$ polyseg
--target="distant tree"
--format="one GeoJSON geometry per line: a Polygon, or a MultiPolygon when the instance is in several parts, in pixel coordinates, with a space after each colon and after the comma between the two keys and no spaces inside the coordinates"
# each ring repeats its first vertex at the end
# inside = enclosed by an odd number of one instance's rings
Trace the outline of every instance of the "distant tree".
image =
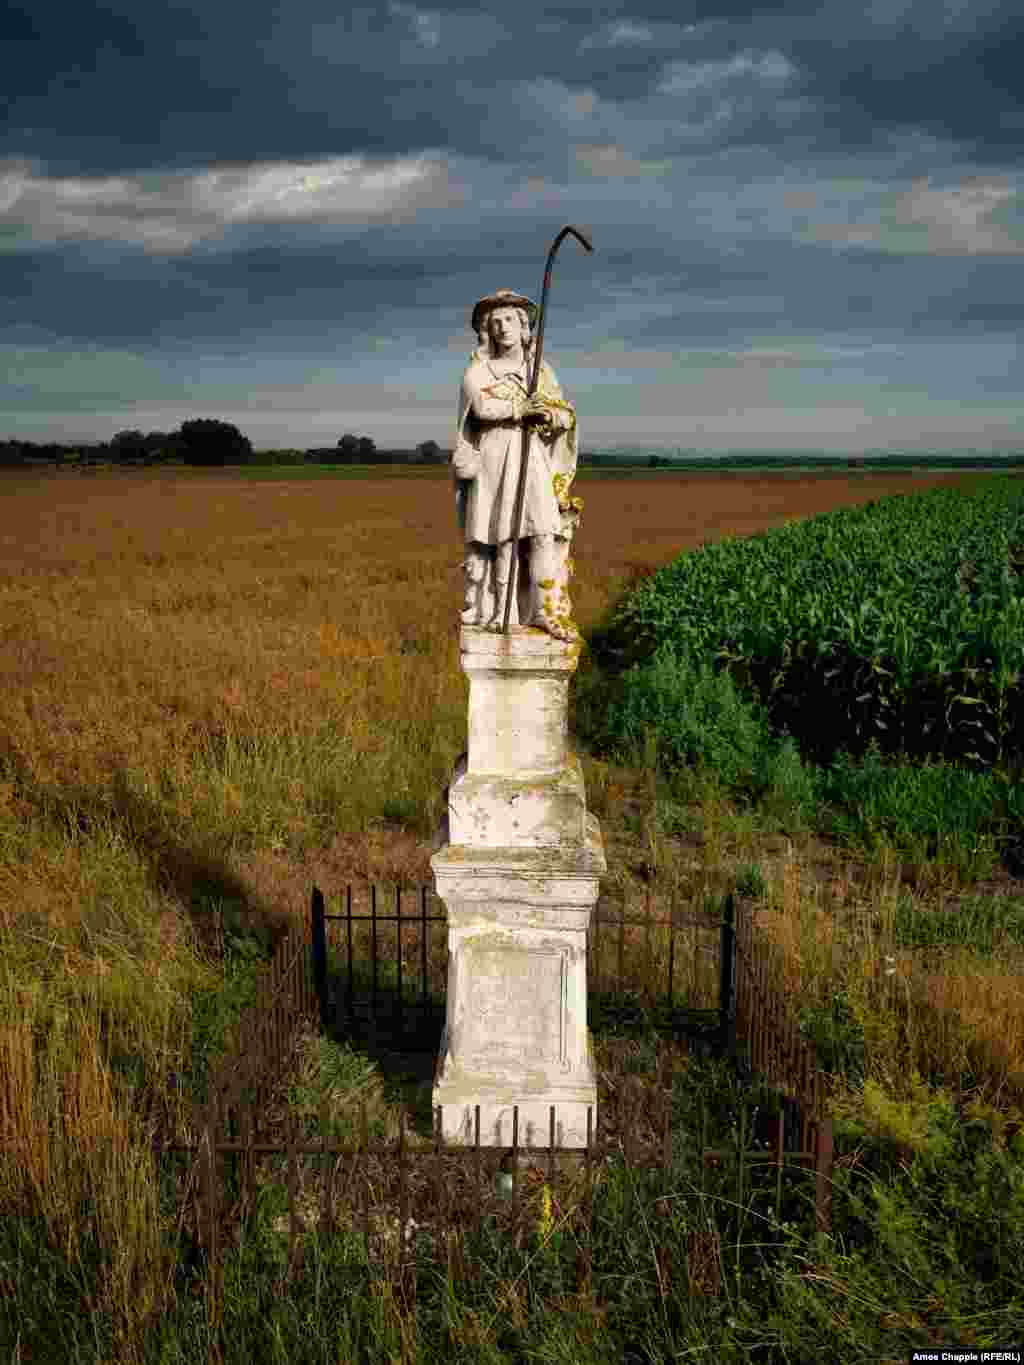
{"type": "Polygon", "coordinates": [[[21,464],[24,459],[24,451],[21,443],[13,440],[7,440],[0,444],[0,464],[11,466],[21,464]]]}
{"type": "Polygon", "coordinates": [[[173,434],[156,431],[151,431],[145,436],[143,444],[144,448],[143,462],[147,464],[166,463],[177,453],[177,441],[173,434]]]}
{"type": "Polygon", "coordinates": [[[146,441],[140,429],[119,431],[110,442],[110,458],[116,462],[128,464],[140,463],[146,456],[146,441]]]}
{"type": "Polygon", "coordinates": [[[428,463],[437,464],[444,463],[445,458],[444,451],[433,439],[420,443],[416,448],[414,459],[416,463],[428,463]]]}
{"type": "Polygon", "coordinates": [[[358,443],[358,463],[369,463],[374,461],[376,453],[376,446],[374,441],[367,437],[360,437],[358,443]]]}
{"type": "Polygon", "coordinates": [[[341,463],[355,463],[359,448],[359,439],[347,432],[338,442],[339,459],[341,463]]]}
{"type": "Polygon", "coordinates": [[[252,444],[235,425],[214,419],[193,419],[183,423],[178,434],[183,445],[185,462],[192,465],[213,466],[247,462],[252,453],[252,444]]]}
{"type": "Polygon", "coordinates": [[[13,440],[8,440],[0,443],[0,465],[12,467],[25,463],[28,453],[27,446],[21,442],[13,440]]]}

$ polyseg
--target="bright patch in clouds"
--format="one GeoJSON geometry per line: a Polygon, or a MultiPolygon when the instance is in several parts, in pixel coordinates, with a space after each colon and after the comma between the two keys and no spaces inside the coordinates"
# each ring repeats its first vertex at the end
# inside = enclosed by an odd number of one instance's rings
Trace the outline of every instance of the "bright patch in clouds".
{"type": "Polygon", "coordinates": [[[260,224],[309,223],[361,224],[368,220],[411,221],[419,210],[461,204],[463,194],[450,186],[445,161],[426,154],[374,165],[359,157],[334,158],[311,165],[260,162],[245,166],[218,167],[201,172],[92,177],[49,177],[25,163],[8,165],[0,174],[0,218],[28,230],[36,242],[74,239],[134,243],[154,252],[182,253],[203,240],[219,238],[230,227],[260,224]]]}
{"type": "Polygon", "coordinates": [[[389,14],[409,19],[418,40],[425,48],[436,48],[441,41],[440,27],[440,13],[417,10],[414,6],[393,1],[388,6],[389,14]]]}
{"type": "Polygon", "coordinates": [[[991,178],[975,177],[949,188],[932,188],[927,178],[918,180],[907,190],[886,192],[878,196],[874,222],[861,212],[856,223],[817,223],[807,233],[812,239],[859,245],[874,245],[886,250],[916,254],[949,255],[1024,254],[1024,193],[1003,176],[991,178]]]}
{"type": "Polygon", "coordinates": [[[674,62],[669,64],[666,75],[657,88],[659,94],[685,97],[746,78],[754,82],[786,82],[794,74],[795,68],[781,53],[772,51],[761,54],[741,53],[728,60],[697,62],[674,62]]]}

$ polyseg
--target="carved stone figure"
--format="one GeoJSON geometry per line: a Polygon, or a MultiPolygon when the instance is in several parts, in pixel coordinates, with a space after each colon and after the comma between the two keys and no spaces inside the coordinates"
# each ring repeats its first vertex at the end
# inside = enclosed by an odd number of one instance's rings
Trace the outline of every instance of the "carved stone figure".
{"type": "Polygon", "coordinates": [[[476,302],[470,322],[481,344],[471,355],[461,384],[453,472],[457,482],[457,515],[466,541],[464,623],[501,630],[513,552],[520,554],[517,600],[513,602],[510,623],[541,627],[557,639],[572,640],[578,634],[572,620],[567,584],[573,568],[568,552],[583,502],[568,495],[577,464],[577,427],[574,407],[564,399],[553,369],[543,359],[535,395],[530,400],[528,392],[532,356],[531,323],[537,309],[530,299],[511,290],[500,290],[476,302]],[[529,424],[529,452],[520,539],[513,545],[515,500],[520,474],[523,423],[529,424]]]}

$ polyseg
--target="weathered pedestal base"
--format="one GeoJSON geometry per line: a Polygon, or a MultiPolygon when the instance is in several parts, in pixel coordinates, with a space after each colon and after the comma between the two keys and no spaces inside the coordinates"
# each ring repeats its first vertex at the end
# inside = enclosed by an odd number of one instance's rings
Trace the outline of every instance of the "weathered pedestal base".
{"type": "Polygon", "coordinates": [[[586,939],[605,861],[597,820],[587,817],[587,842],[575,850],[470,850],[449,845],[432,859],[439,896],[446,902],[449,922],[449,967],[446,1023],[435,1075],[433,1105],[442,1107],[441,1133],[445,1141],[475,1142],[475,1106],[479,1104],[481,1146],[513,1145],[513,1106],[519,1105],[518,1145],[546,1147],[550,1142],[550,1106],[555,1105],[555,1146],[583,1147],[587,1140],[587,1108],[591,1108],[591,1133],[596,1136],[597,1090],[586,1012],[586,939]]]}
{"type": "MultiPolygon", "coordinates": [[[[450,1065],[449,1075],[438,1080],[434,1089],[434,1104],[442,1109],[441,1137],[443,1141],[475,1145],[476,1106],[480,1111],[480,1147],[512,1147],[516,1141],[519,1148],[547,1148],[550,1144],[552,1105],[555,1111],[554,1147],[585,1147],[587,1143],[587,1114],[590,1110],[591,1142],[596,1140],[597,1098],[593,1064],[589,1060],[586,1074],[575,1087],[540,1081],[534,1090],[527,1089],[528,1081],[500,1083],[493,1077],[481,1072],[461,1072],[450,1065]],[[513,1131],[516,1109],[518,1113],[518,1135],[513,1131]]],[[[447,1044],[442,1038],[442,1056],[447,1044]]]]}
{"type": "Polygon", "coordinates": [[[438,894],[448,907],[449,961],[446,1023],[435,1074],[433,1105],[442,1109],[442,1140],[474,1143],[476,1105],[480,1110],[480,1144],[484,1146],[513,1146],[513,1107],[518,1106],[518,1144],[525,1147],[547,1147],[550,1142],[550,1109],[555,1106],[555,1146],[585,1147],[589,1107],[592,1135],[597,1129],[597,1089],[587,1017],[586,949],[591,917],[606,866],[598,821],[587,812],[580,764],[567,745],[567,690],[579,648],[534,629],[517,628],[505,636],[465,626],[461,637],[463,666],[470,678],[469,751],[453,775],[441,847],[431,860],[438,894]]]}

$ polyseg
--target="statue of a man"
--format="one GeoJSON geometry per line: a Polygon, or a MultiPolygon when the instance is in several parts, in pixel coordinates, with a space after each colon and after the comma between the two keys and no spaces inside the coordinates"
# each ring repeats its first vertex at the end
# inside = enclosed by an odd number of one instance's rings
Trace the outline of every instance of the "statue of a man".
{"type": "Polygon", "coordinates": [[[534,398],[527,398],[533,351],[530,328],[537,309],[530,299],[511,290],[501,290],[476,302],[470,322],[481,346],[472,354],[462,381],[453,469],[457,484],[457,513],[466,541],[466,595],[462,623],[502,629],[513,551],[519,554],[518,588],[509,623],[538,626],[563,641],[576,638],[567,588],[572,569],[568,553],[582,501],[568,496],[577,463],[576,413],[564,399],[552,368],[543,360],[534,398]],[[513,546],[515,505],[520,473],[524,424],[528,425],[530,448],[519,543],[513,546]]]}

